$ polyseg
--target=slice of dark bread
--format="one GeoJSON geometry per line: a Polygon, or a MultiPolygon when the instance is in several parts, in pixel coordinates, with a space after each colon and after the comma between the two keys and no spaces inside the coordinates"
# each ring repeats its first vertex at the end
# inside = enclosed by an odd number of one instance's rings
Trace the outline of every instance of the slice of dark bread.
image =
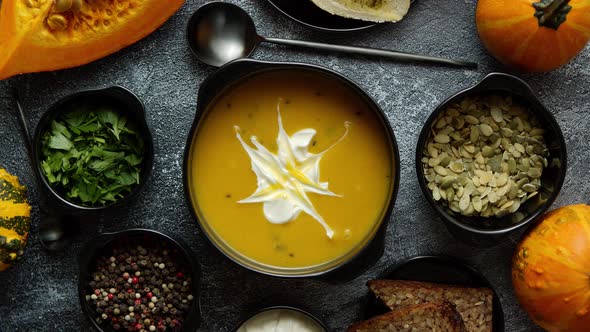
{"type": "Polygon", "coordinates": [[[415,305],[392,311],[383,315],[351,325],[346,332],[466,332],[465,326],[460,315],[456,310],[453,305],[447,302],[441,303],[427,303],[415,305]]]}
{"type": "Polygon", "coordinates": [[[454,305],[462,317],[468,332],[492,332],[493,298],[493,292],[488,288],[470,288],[453,285],[448,285],[413,281],[395,280],[374,280],[368,282],[368,286],[375,295],[391,309],[394,310],[408,306],[430,302],[436,302],[449,301],[454,305]]]}

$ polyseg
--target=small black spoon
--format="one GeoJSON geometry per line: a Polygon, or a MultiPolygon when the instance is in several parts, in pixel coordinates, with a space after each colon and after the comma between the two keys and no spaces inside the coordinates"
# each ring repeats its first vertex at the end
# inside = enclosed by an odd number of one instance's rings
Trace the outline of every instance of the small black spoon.
{"type": "MultiPolygon", "coordinates": [[[[63,251],[71,242],[71,234],[72,226],[78,223],[72,222],[73,216],[64,215],[51,210],[48,206],[49,205],[45,198],[41,194],[39,203],[40,211],[40,222],[38,232],[40,241],[44,248],[50,251],[63,251]]],[[[18,117],[21,127],[21,132],[25,141],[30,161],[33,168],[35,167],[35,157],[33,153],[33,146],[27,121],[16,88],[13,88],[13,95],[18,111],[18,117]]],[[[38,182],[39,188],[43,187],[38,182]]]]}

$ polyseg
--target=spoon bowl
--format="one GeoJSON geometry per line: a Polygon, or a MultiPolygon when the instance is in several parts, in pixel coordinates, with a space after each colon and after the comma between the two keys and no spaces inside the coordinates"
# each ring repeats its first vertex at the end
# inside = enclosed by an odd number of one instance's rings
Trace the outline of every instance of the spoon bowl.
{"type": "Polygon", "coordinates": [[[45,211],[41,210],[39,228],[38,233],[40,242],[47,251],[61,251],[68,247],[72,240],[73,235],[77,232],[78,221],[73,219],[75,217],[67,216],[63,216],[45,211]]]}
{"type": "Polygon", "coordinates": [[[201,61],[209,65],[219,67],[226,63],[239,58],[247,57],[253,52],[257,45],[257,35],[254,23],[251,17],[242,9],[238,6],[231,4],[219,2],[211,2],[200,7],[190,19],[188,27],[188,41],[193,54],[201,61]]]}

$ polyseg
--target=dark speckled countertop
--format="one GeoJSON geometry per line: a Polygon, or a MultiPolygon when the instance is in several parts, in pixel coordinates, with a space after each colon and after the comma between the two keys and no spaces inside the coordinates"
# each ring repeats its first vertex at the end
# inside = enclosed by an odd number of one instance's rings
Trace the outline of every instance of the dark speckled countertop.
{"type": "MultiPolygon", "coordinates": [[[[181,167],[186,138],[194,115],[199,85],[214,69],[198,63],[188,49],[184,32],[189,15],[205,1],[189,0],[176,15],[149,37],[117,53],[85,66],[56,72],[24,75],[0,83],[0,165],[19,176],[30,189],[29,196],[34,203],[38,194],[18,127],[15,110],[8,87],[11,83],[19,89],[33,126],[50,103],[77,90],[118,84],[127,87],[140,96],[147,108],[147,117],[155,137],[156,154],[153,174],[138,200],[123,213],[113,218],[102,218],[99,223],[82,225],[83,233],[67,252],[55,254],[44,252],[37,238],[38,212],[36,205],[33,211],[32,236],[24,259],[12,269],[0,274],[0,331],[91,331],[80,308],[77,296],[77,256],[82,245],[96,233],[136,227],[143,227],[164,231],[188,243],[197,253],[203,267],[202,292],[203,331],[226,331],[252,308],[250,304],[266,297],[288,297],[297,299],[323,318],[334,331],[342,331],[360,315],[362,300],[367,292],[365,282],[396,262],[420,254],[444,254],[462,257],[483,273],[498,290],[504,308],[507,331],[530,331],[534,326],[517,304],[510,285],[509,264],[518,234],[493,248],[473,249],[454,240],[426,203],[418,187],[414,166],[414,152],[419,130],[429,114],[447,96],[480,80],[487,72],[506,70],[486,53],[479,42],[474,24],[474,0],[417,1],[406,18],[401,23],[382,25],[367,31],[334,36],[302,27],[279,14],[264,0],[232,0],[252,14],[262,35],[354,44],[476,60],[482,65],[478,71],[422,67],[369,58],[317,53],[272,46],[261,47],[252,57],[259,59],[299,61],[322,65],[340,72],[364,86],[386,112],[398,139],[401,157],[401,185],[398,199],[388,230],[385,254],[375,266],[356,280],[342,285],[329,285],[316,281],[274,279],[249,272],[228,261],[208,246],[196,226],[182,193],[181,167]]],[[[590,47],[586,49],[574,62],[552,73],[523,75],[543,102],[555,115],[565,134],[569,156],[567,180],[555,206],[587,201],[590,194],[590,178],[590,115],[590,47]]]]}

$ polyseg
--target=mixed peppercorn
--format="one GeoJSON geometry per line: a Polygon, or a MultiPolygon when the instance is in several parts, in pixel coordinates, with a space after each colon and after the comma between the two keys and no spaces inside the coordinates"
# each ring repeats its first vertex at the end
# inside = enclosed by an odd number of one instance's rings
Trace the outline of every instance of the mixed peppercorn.
{"type": "Polygon", "coordinates": [[[193,299],[192,290],[192,282],[188,267],[182,256],[173,248],[166,243],[159,243],[152,241],[144,243],[154,243],[147,246],[142,245],[130,240],[125,242],[114,245],[109,255],[99,256],[95,262],[95,269],[90,273],[87,285],[86,300],[88,305],[96,311],[97,315],[95,319],[98,324],[110,324],[113,329],[119,331],[178,331],[182,325],[193,299]]]}

